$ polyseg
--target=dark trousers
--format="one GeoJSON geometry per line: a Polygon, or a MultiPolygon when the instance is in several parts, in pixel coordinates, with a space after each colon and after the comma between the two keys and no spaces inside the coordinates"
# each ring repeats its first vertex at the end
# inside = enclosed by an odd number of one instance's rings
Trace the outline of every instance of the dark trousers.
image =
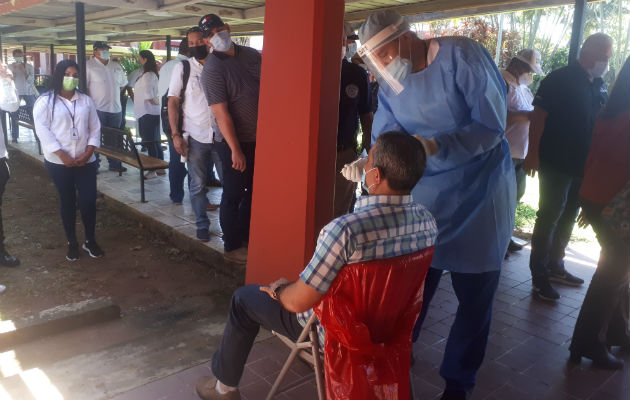
{"type": "MultiPolygon", "coordinates": [[[[19,112],[17,111],[10,114],[11,116],[11,136],[14,140],[18,139],[19,135],[19,127],[18,123],[19,119],[19,112]]],[[[28,109],[32,112],[33,106],[36,99],[34,95],[19,95],[20,102],[24,100],[28,109]]]]}
{"type": "Polygon", "coordinates": [[[160,140],[160,116],[158,115],[145,114],[138,119],[138,129],[143,144],[146,148],[149,156],[163,160],[164,156],[160,140]]]}
{"type": "MultiPolygon", "coordinates": [[[[117,113],[113,113],[97,110],[97,113],[101,126],[113,128],[120,129],[121,121],[123,117],[122,112],[117,113]]],[[[120,169],[122,166],[121,162],[113,158],[107,157],[108,163],[110,169],[120,169]]],[[[100,154],[96,153],[97,171],[100,164],[100,154]]]]}
{"type": "Polygon", "coordinates": [[[583,178],[571,176],[551,168],[541,166],[539,173],[539,207],[531,241],[530,268],[533,280],[546,279],[549,271],[564,272],[564,263],[565,249],[568,244],[579,209],[578,194],[583,178]]]}
{"type": "Polygon", "coordinates": [[[7,183],[10,177],[10,172],[6,157],[2,157],[0,160],[0,252],[4,252],[4,239],[5,239],[3,226],[2,215],[2,199],[5,189],[7,183]]]}
{"type": "Polygon", "coordinates": [[[630,249],[601,219],[601,207],[593,206],[584,206],[583,210],[596,233],[601,249],[599,262],[588,289],[576,323],[570,349],[579,353],[587,353],[602,354],[607,345],[630,345],[630,332],[628,331],[629,305],[628,285],[630,281],[630,249]]]}
{"type": "Polygon", "coordinates": [[[184,193],[184,180],[187,175],[187,170],[184,163],[181,162],[181,156],[177,152],[171,139],[169,141],[169,168],[168,172],[170,188],[170,192],[169,196],[172,201],[176,203],[179,203],[183,201],[184,193]]]}
{"type": "Polygon", "coordinates": [[[223,174],[223,189],[220,207],[220,223],[223,233],[224,251],[232,251],[241,247],[243,243],[249,241],[249,231],[250,223],[253,179],[255,146],[255,142],[249,143],[239,143],[246,159],[246,168],[244,172],[237,171],[232,166],[232,153],[227,143],[223,141],[215,144],[221,163],[223,174]]]}
{"type": "Polygon", "coordinates": [[[295,313],[291,313],[283,308],[280,303],[270,298],[269,295],[259,290],[260,285],[247,285],[236,290],[232,297],[227,322],[219,348],[213,356],[211,364],[212,371],[216,378],[226,385],[234,387],[238,386],[250,351],[261,326],[279,333],[295,341],[299,336],[303,328],[298,321],[295,313]]]}
{"type": "Polygon", "coordinates": [[[84,227],[86,240],[91,241],[95,240],[96,208],[96,173],[97,169],[96,162],[89,163],[81,167],[67,167],[62,164],[57,164],[46,161],[45,165],[58,192],[60,200],[60,209],[62,221],[68,243],[77,244],[76,229],[76,194],[78,191],[78,200],[81,217],[84,227]]]}
{"type": "Polygon", "coordinates": [[[514,165],[516,181],[516,203],[518,204],[523,196],[525,192],[526,188],[526,174],[523,169],[524,159],[517,159],[513,158],[512,160],[514,165]]]}
{"type": "MultiPolygon", "coordinates": [[[[458,301],[457,312],[449,334],[443,360],[440,370],[440,375],[446,380],[446,389],[455,390],[471,391],[475,385],[477,372],[483,361],[487,344],[492,314],[492,306],[500,275],[500,271],[493,271],[484,273],[450,273],[453,287],[458,301]]],[[[439,284],[443,271],[438,269],[430,268],[426,277],[423,298],[423,303],[421,312],[414,328],[413,341],[417,339],[432,299],[439,284]]]]}

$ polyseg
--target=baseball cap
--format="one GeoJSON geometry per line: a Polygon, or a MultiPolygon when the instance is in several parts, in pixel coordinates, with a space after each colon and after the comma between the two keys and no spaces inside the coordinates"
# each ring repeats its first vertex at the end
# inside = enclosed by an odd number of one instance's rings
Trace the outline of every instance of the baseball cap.
{"type": "Polygon", "coordinates": [[[543,74],[540,64],[541,56],[539,52],[535,50],[531,49],[522,49],[514,58],[524,62],[529,65],[534,73],[539,74],[543,74]]]}
{"type": "Polygon", "coordinates": [[[344,34],[346,35],[347,39],[353,40],[357,40],[359,39],[358,35],[354,32],[354,30],[350,24],[346,22],[344,22],[344,34]]]}
{"type": "Polygon", "coordinates": [[[220,17],[214,14],[207,14],[200,19],[198,25],[201,30],[204,37],[209,36],[212,32],[212,30],[223,26],[225,24],[220,17]]]}
{"type": "Polygon", "coordinates": [[[111,49],[111,45],[110,47],[106,42],[102,41],[96,41],[95,43],[94,41],[93,48],[94,50],[98,49],[102,49],[106,48],[111,49]]]}

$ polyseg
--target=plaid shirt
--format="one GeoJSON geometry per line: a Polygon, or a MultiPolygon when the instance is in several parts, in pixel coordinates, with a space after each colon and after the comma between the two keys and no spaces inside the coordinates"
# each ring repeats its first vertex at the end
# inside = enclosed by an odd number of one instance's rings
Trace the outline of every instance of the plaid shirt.
{"type": "MultiPolygon", "coordinates": [[[[314,255],[299,277],[309,286],[325,295],[342,267],[349,264],[410,254],[434,245],[438,232],[435,220],[426,208],[412,202],[411,196],[387,195],[373,195],[361,197],[357,200],[354,212],[334,219],[321,230],[314,255]]],[[[297,314],[298,321],[304,326],[314,311],[310,310],[306,312],[297,314]]],[[[319,342],[324,343],[324,330],[318,323],[319,342]]]]}

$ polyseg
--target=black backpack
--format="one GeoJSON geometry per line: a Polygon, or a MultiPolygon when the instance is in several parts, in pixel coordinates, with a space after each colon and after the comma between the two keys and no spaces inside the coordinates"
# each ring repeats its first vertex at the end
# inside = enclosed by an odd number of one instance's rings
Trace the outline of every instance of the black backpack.
{"type": "MultiPolygon", "coordinates": [[[[183,105],[185,97],[185,92],[189,78],[190,72],[190,65],[188,60],[182,60],[183,68],[183,85],[180,93],[179,112],[178,129],[181,134],[183,122],[183,105]]],[[[172,140],[172,133],[168,113],[168,92],[162,97],[161,104],[161,108],[162,130],[166,135],[169,140],[172,140]]]]}

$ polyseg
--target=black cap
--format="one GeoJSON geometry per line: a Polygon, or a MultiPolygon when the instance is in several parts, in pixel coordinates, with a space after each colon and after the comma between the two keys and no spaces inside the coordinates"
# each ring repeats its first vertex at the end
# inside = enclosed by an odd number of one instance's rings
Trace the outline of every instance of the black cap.
{"type": "Polygon", "coordinates": [[[93,50],[100,49],[105,49],[103,48],[111,49],[111,45],[110,47],[106,42],[102,41],[96,41],[93,45],[93,50]]]}
{"type": "Polygon", "coordinates": [[[201,30],[204,37],[206,37],[210,35],[214,29],[224,26],[224,23],[220,17],[214,14],[207,14],[200,19],[198,25],[201,30]]]}

